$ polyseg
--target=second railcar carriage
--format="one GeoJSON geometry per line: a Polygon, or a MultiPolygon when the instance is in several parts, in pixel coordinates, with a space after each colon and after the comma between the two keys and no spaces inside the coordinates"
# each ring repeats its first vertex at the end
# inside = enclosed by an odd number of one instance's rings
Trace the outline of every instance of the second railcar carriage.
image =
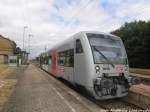
{"type": "Polygon", "coordinates": [[[102,33],[98,32],[88,31],[84,31],[76,34],[69,39],[51,49],[47,52],[42,54],[40,59],[41,61],[41,67],[48,72],[57,77],[60,77],[70,82],[75,85],[79,85],[85,88],[97,99],[108,99],[126,96],[128,94],[128,90],[131,84],[135,84],[139,83],[139,79],[132,77],[131,76],[130,78],[128,69],[129,69],[128,61],[125,49],[122,41],[119,37],[109,34],[102,33]]]}

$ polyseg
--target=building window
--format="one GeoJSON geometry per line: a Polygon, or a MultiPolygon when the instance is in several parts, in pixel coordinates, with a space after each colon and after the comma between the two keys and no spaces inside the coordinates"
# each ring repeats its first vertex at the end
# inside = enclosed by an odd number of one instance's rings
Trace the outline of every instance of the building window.
{"type": "Polygon", "coordinates": [[[9,63],[17,63],[17,60],[13,59],[10,59],[9,63]]]}
{"type": "Polygon", "coordinates": [[[82,45],[80,39],[77,39],[76,42],[76,53],[83,53],[83,50],[82,45]]]}

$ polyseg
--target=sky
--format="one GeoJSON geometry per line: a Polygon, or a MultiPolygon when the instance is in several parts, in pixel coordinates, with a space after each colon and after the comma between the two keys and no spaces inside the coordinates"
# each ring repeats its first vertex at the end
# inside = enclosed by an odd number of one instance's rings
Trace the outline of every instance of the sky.
{"type": "Polygon", "coordinates": [[[126,22],[129,22],[137,20],[142,20],[146,21],[150,20],[150,0],[0,0],[0,34],[15,41],[17,45],[21,48],[23,48],[23,32],[24,26],[28,26],[25,30],[25,49],[29,52],[29,35],[32,34],[30,38],[30,47],[31,57],[38,56],[40,53],[45,51],[45,47],[48,50],[56,44],[68,38],[72,35],[80,31],[86,31],[91,30],[109,33],[110,32],[118,28],[126,22]]]}

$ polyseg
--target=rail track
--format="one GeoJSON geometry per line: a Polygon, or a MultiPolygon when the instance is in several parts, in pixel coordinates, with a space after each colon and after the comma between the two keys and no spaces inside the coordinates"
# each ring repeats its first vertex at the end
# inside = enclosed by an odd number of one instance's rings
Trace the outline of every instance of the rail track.
{"type": "MultiPolygon", "coordinates": [[[[49,82],[54,84],[52,85],[56,85],[55,86],[59,91],[63,91],[63,94],[64,92],[68,94],[64,94],[67,95],[67,97],[70,97],[70,100],[74,100],[75,102],[75,99],[77,104],[78,102],[80,106],[81,104],[84,108],[88,108],[88,110],[92,112],[92,110],[91,110],[89,105],[84,104],[84,102],[88,100],[90,101],[94,103],[96,105],[101,109],[102,109],[106,110],[110,112],[114,111],[115,112],[115,110],[122,110],[126,111],[139,110],[144,110],[143,108],[138,106],[134,104],[132,104],[128,102],[121,99],[115,99],[102,101],[98,101],[90,97],[89,95],[82,91],[75,89],[77,88],[72,87],[70,88],[76,91],[78,91],[77,94],[79,94],[78,99],[77,97],[73,92],[69,92],[67,88],[59,84],[61,83],[58,81],[60,81],[65,84],[65,85],[70,87],[71,86],[67,83],[61,80],[56,79],[56,81],[54,80],[53,82],[49,82]],[[86,100],[81,100],[85,98],[88,99],[86,100]]],[[[46,77],[49,77],[49,75],[46,75],[46,77]]]]}
{"type": "Polygon", "coordinates": [[[150,79],[146,78],[141,78],[141,81],[143,84],[150,85],[150,79]]]}
{"type": "Polygon", "coordinates": [[[104,108],[104,109],[112,111],[115,110],[128,110],[126,111],[133,110],[145,110],[143,108],[138,106],[134,104],[132,104],[121,99],[112,99],[114,100],[102,101],[95,101],[98,106],[99,104],[99,106],[104,108]]]}

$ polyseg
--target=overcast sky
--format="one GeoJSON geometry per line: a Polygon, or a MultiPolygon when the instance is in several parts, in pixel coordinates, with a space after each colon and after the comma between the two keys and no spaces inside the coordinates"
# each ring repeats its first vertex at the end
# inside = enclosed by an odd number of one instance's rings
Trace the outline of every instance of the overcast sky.
{"type": "Polygon", "coordinates": [[[71,35],[79,31],[84,30],[95,30],[103,32],[110,32],[120,27],[124,22],[128,22],[136,20],[143,20],[147,21],[150,20],[150,0],[0,0],[0,34],[10,38],[16,42],[18,46],[22,48],[23,27],[28,26],[25,33],[25,47],[28,51],[28,35],[31,34],[35,35],[31,39],[31,49],[32,57],[37,56],[39,53],[44,51],[44,47],[47,46],[47,50],[58,42],[62,41],[67,38],[71,35]]]}

